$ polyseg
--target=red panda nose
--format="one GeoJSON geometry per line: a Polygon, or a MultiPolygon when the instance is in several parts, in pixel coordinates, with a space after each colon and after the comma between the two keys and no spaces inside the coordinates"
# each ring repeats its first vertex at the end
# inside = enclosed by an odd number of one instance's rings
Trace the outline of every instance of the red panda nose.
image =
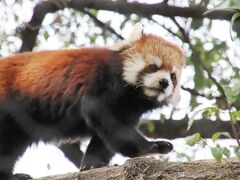
{"type": "Polygon", "coordinates": [[[169,85],[169,83],[167,79],[163,79],[159,81],[160,86],[162,89],[166,89],[169,85]]]}

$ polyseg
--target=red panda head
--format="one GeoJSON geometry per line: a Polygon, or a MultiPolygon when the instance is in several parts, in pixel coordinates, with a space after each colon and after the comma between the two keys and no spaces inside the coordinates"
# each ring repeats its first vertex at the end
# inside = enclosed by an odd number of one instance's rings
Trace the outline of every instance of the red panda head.
{"type": "Polygon", "coordinates": [[[179,100],[180,78],[181,73],[185,63],[185,57],[182,49],[158,36],[150,34],[144,34],[140,33],[140,28],[138,24],[134,31],[135,37],[130,37],[130,41],[125,41],[119,49],[123,49],[121,54],[123,58],[123,78],[127,83],[137,87],[141,87],[145,95],[152,98],[156,98],[158,102],[166,101],[170,103],[174,103],[179,100]]]}

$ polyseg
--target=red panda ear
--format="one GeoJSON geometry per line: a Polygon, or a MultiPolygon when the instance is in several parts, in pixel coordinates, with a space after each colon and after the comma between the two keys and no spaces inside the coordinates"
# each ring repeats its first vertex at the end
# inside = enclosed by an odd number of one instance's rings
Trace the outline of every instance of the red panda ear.
{"type": "Polygon", "coordinates": [[[133,26],[133,30],[132,31],[128,38],[126,40],[130,43],[138,40],[142,37],[143,33],[143,25],[139,22],[137,23],[133,26]]]}
{"type": "Polygon", "coordinates": [[[125,47],[130,45],[135,41],[139,40],[142,37],[143,33],[143,26],[142,24],[138,22],[139,23],[136,23],[133,27],[133,29],[128,38],[120,42],[119,42],[112,47],[111,49],[116,51],[120,50],[125,47]]]}

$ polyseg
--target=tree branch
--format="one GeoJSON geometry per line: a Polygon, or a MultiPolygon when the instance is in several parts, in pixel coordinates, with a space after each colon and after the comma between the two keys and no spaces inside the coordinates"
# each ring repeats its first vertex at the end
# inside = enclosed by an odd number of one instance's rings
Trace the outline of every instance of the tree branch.
{"type": "Polygon", "coordinates": [[[32,50],[36,43],[37,36],[41,27],[42,22],[45,17],[46,14],[49,13],[53,13],[57,11],[66,7],[66,0],[61,0],[55,1],[51,0],[53,1],[42,1],[35,6],[33,13],[33,15],[29,23],[27,23],[25,27],[21,33],[22,45],[19,51],[19,52],[32,51],[32,50]]]}
{"type": "Polygon", "coordinates": [[[68,6],[74,9],[81,10],[84,8],[82,7],[87,8],[99,10],[107,10],[117,12],[126,15],[135,14],[146,17],[149,17],[155,14],[164,16],[169,17],[176,17],[176,16],[188,18],[190,17],[192,18],[201,19],[205,18],[212,19],[217,19],[226,20],[230,21],[233,13],[231,12],[219,10],[205,15],[203,15],[206,10],[207,10],[205,6],[183,7],[181,7],[170,5],[164,2],[160,3],[151,4],[147,4],[135,2],[129,3],[125,1],[121,1],[101,0],[71,0],[68,6]]]}
{"type": "Polygon", "coordinates": [[[108,166],[100,168],[61,175],[57,175],[53,176],[44,177],[34,180],[67,180],[80,179],[103,180],[119,180],[126,179],[130,180],[145,179],[152,179],[173,180],[171,179],[187,180],[200,179],[198,180],[209,179],[219,180],[223,179],[234,180],[240,179],[240,163],[237,159],[231,158],[224,159],[221,164],[218,163],[214,160],[202,160],[191,162],[174,162],[162,161],[147,157],[139,157],[137,158],[131,158],[122,165],[118,166],[108,166]]]}
{"type": "Polygon", "coordinates": [[[97,17],[90,12],[86,10],[81,11],[86,14],[95,21],[97,25],[101,27],[102,29],[106,29],[105,28],[110,32],[114,34],[120,39],[124,39],[121,35],[117,33],[114,29],[107,24],[98,19],[97,17]]]}
{"type": "MultiPolygon", "coordinates": [[[[199,132],[203,138],[211,138],[214,133],[217,132],[229,132],[233,138],[234,136],[230,121],[226,121],[216,120],[214,121],[207,119],[196,120],[189,131],[187,131],[188,124],[189,118],[185,118],[181,120],[167,120],[163,122],[162,122],[158,120],[143,120],[141,124],[139,126],[140,131],[145,135],[150,138],[163,138],[172,139],[189,136],[195,133],[199,132]],[[155,130],[149,129],[149,124],[153,125],[154,129],[155,130]]],[[[240,124],[240,122],[237,123],[240,124]]]]}
{"type": "Polygon", "coordinates": [[[176,25],[179,29],[179,30],[182,34],[183,41],[189,43],[190,45],[190,41],[189,32],[188,32],[179,24],[175,18],[176,17],[171,17],[172,20],[176,25]]]}
{"type": "Polygon", "coordinates": [[[195,89],[187,88],[183,86],[181,86],[182,89],[188,92],[192,95],[195,96],[199,96],[203,97],[208,98],[207,95],[200,93],[196,90],[195,89]]]}
{"type": "MultiPolygon", "coordinates": [[[[223,88],[219,82],[213,77],[211,72],[212,72],[210,68],[209,68],[203,63],[202,59],[198,56],[198,59],[197,59],[199,63],[203,69],[208,75],[209,77],[212,81],[217,87],[223,98],[226,99],[226,96],[223,88]]],[[[191,40],[189,36],[189,33],[178,23],[174,17],[171,17],[171,18],[176,25],[179,29],[182,35],[185,42],[189,44],[189,46],[193,53],[198,53],[198,51],[194,45],[192,45],[191,40]]]]}
{"type": "Polygon", "coordinates": [[[66,7],[71,8],[82,11],[86,8],[90,9],[103,10],[107,10],[117,12],[121,14],[126,15],[137,14],[137,15],[150,18],[153,15],[161,15],[167,17],[171,17],[171,18],[179,16],[180,17],[201,19],[205,18],[212,19],[219,19],[226,20],[230,21],[233,13],[228,11],[215,11],[206,15],[202,14],[207,10],[205,6],[185,7],[181,7],[169,5],[164,1],[161,3],[151,4],[147,4],[135,2],[130,3],[126,1],[97,0],[51,0],[47,1],[42,1],[35,6],[32,17],[29,23],[25,27],[21,34],[22,38],[22,45],[19,52],[31,51],[35,45],[37,36],[43,20],[47,13],[53,13],[66,7]]]}
{"type": "Polygon", "coordinates": [[[185,41],[183,37],[180,35],[174,32],[169,28],[167,27],[163,24],[161,24],[157,21],[152,18],[149,19],[151,20],[155,23],[162,27],[163,28],[167,31],[174,36],[178,37],[178,38],[184,42],[185,41]]]}

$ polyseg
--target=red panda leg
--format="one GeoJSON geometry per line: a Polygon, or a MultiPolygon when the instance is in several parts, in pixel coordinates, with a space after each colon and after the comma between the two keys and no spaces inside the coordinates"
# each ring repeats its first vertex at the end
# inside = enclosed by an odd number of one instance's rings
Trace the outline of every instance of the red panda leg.
{"type": "Polygon", "coordinates": [[[0,148],[0,179],[8,180],[13,179],[20,179],[18,178],[17,178],[12,175],[12,171],[16,161],[22,154],[26,149],[28,145],[28,135],[15,123],[15,119],[11,116],[4,113],[0,112],[0,143],[1,141],[0,148]]]}
{"type": "Polygon", "coordinates": [[[124,156],[133,157],[139,156],[152,153],[166,153],[170,152],[173,148],[172,144],[168,142],[164,141],[150,142],[140,135],[135,128],[130,125],[126,123],[121,122],[128,122],[127,120],[121,121],[122,116],[116,117],[111,112],[111,108],[106,105],[101,101],[95,98],[88,97],[90,98],[85,97],[85,99],[82,110],[83,115],[88,125],[103,141],[106,145],[116,152],[123,154],[124,156]]]}
{"type": "Polygon", "coordinates": [[[83,159],[82,164],[80,169],[83,170],[102,167],[108,165],[109,162],[114,154],[105,144],[97,135],[94,135],[91,140],[86,151],[86,153],[83,159]]]}

